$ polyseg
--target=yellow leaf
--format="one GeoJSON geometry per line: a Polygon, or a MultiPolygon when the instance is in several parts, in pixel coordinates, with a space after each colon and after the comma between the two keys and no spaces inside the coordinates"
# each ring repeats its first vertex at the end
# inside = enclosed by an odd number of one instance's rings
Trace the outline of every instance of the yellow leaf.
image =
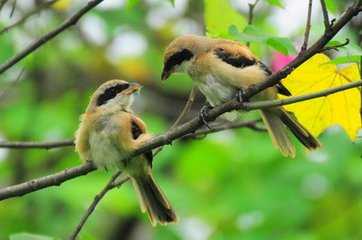
{"type": "MultiPolygon", "coordinates": [[[[354,88],[324,97],[301,102],[286,106],[285,107],[287,110],[293,112],[300,122],[313,134],[317,136],[327,128],[333,125],[337,125],[341,126],[352,140],[356,140],[357,132],[361,127],[361,117],[360,113],[361,103],[361,94],[359,89],[354,88]]],[[[327,63],[331,60],[325,54],[317,54],[292,72],[289,76],[283,79],[283,84],[289,89],[293,96],[317,92],[323,90],[333,87],[337,87],[352,81],[360,80],[359,70],[357,64],[351,64],[346,67],[340,69],[334,64],[327,63]]]]}

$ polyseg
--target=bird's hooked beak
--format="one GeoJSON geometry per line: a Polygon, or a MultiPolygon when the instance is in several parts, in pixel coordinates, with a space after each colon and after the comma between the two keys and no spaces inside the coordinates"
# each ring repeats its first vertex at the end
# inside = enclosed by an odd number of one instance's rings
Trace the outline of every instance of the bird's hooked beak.
{"type": "Polygon", "coordinates": [[[143,86],[137,83],[130,83],[130,86],[125,90],[124,94],[126,95],[130,95],[134,93],[139,91],[142,87],[143,86]]]}

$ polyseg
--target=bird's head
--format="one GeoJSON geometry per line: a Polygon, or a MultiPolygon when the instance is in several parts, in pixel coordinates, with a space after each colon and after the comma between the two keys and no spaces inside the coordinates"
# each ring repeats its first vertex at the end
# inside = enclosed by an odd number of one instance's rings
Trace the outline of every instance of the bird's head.
{"type": "Polygon", "coordinates": [[[164,64],[161,79],[166,80],[172,74],[176,72],[187,72],[188,68],[192,65],[192,61],[201,53],[207,51],[211,45],[212,39],[203,36],[191,35],[186,35],[177,38],[172,41],[166,48],[164,54],[164,64]]]}
{"type": "Polygon", "coordinates": [[[128,110],[133,101],[133,94],[139,91],[141,87],[141,85],[137,83],[130,83],[126,81],[122,80],[109,80],[101,85],[94,93],[91,98],[91,100],[89,105],[87,111],[91,111],[100,108],[112,110],[128,110]]]}

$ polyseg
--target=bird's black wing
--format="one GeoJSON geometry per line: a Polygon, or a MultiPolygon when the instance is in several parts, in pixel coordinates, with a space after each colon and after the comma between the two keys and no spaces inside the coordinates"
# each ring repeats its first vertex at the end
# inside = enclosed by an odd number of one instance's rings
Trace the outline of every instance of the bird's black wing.
{"type": "MultiPolygon", "coordinates": [[[[263,63],[262,62],[252,58],[248,58],[242,54],[241,55],[239,51],[235,51],[234,53],[230,53],[232,52],[226,50],[225,48],[219,47],[214,50],[215,55],[221,60],[235,67],[239,68],[243,68],[249,66],[251,66],[257,64],[265,71],[267,75],[271,75],[272,73],[270,69],[263,63]]],[[[287,88],[281,83],[277,83],[276,87],[279,93],[286,96],[291,96],[291,94],[287,88]]]]}
{"type": "MultiPolygon", "coordinates": [[[[143,129],[138,125],[136,121],[132,120],[131,127],[132,135],[133,139],[137,139],[140,135],[144,133],[145,132],[141,130],[143,129]]],[[[153,155],[152,151],[149,151],[143,154],[143,155],[147,160],[152,167],[153,155]]]]}
{"type": "MultiPolygon", "coordinates": [[[[276,84],[276,87],[278,91],[278,93],[286,96],[291,96],[291,94],[289,90],[280,82],[276,84]]],[[[271,75],[272,73],[272,71],[262,62],[260,61],[258,62],[260,66],[267,74],[267,75],[271,75]]]]}
{"type": "Polygon", "coordinates": [[[253,65],[257,62],[256,61],[255,59],[248,58],[240,54],[236,53],[234,53],[234,54],[224,48],[220,47],[221,48],[216,48],[214,51],[215,55],[221,60],[233,66],[238,68],[242,68],[253,65]]]}

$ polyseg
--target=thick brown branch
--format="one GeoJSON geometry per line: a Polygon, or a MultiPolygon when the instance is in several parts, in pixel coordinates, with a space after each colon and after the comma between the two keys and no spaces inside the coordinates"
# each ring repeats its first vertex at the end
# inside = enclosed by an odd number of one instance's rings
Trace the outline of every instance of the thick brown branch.
{"type": "Polygon", "coordinates": [[[7,70],[23,59],[43,45],[55,37],[59,34],[77,23],[80,18],[86,13],[102,2],[104,0],[91,0],[81,9],[65,21],[57,28],[50,32],[46,34],[31,44],[26,48],[5,63],[0,66],[0,74],[4,73],[7,70]]]}
{"type": "Polygon", "coordinates": [[[62,183],[66,181],[86,174],[96,169],[94,165],[90,162],[83,164],[83,165],[64,170],[58,173],[36,179],[19,184],[7,187],[0,189],[0,200],[2,200],[14,197],[18,197],[26,194],[32,192],[48,187],[61,185],[62,183]]]}

